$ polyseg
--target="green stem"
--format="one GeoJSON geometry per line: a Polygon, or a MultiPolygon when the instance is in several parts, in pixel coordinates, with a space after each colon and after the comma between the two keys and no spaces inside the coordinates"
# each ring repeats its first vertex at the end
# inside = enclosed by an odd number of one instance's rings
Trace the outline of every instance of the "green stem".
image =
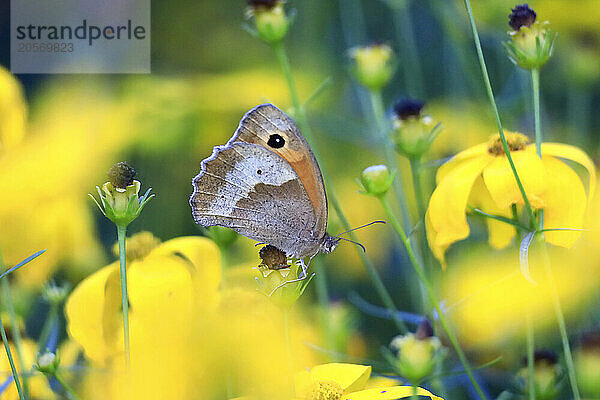
{"type": "Polygon", "coordinates": [[[529,400],[535,400],[535,376],[534,353],[534,330],[532,320],[531,312],[531,308],[528,304],[526,307],[526,329],[527,353],[528,387],[528,394],[529,400]]]}
{"type": "Polygon", "coordinates": [[[414,28],[412,23],[412,19],[410,15],[410,7],[409,2],[404,2],[403,4],[393,9],[394,24],[396,29],[397,39],[399,43],[403,43],[405,52],[402,57],[404,66],[404,73],[406,89],[409,95],[413,97],[419,97],[423,95],[424,89],[421,64],[415,40],[414,28]]]}
{"type": "Polygon", "coordinates": [[[425,274],[424,269],[417,259],[415,255],[410,242],[406,234],[399,223],[395,215],[393,214],[385,197],[379,197],[380,201],[392,225],[399,236],[405,247],[410,261],[427,292],[428,296],[436,311],[440,322],[457,354],[473,386],[481,399],[486,400],[487,398],[483,392],[474,375],[468,360],[458,341],[457,337],[451,329],[449,324],[442,310],[432,285],[425,274]]]}
{"type": "MultiPolygon", "coordinates": [[[[4,293],[4,298],[5,306],[11,320],[11,325],[10,327],[13,340],[15,347],[17,359],[22,371],[24,371],[28,368],[25,365],[23,354],[22,339],[18,321],[11,295],[10,284],[7,279],[0,279],[1,281],[2,290],[4,293]]],[[[29,391],[28,378],[26,375],[22,375],[23,390],[26,396],[29,397],[29,391]]]]}
{"type": "Polygon", "coordinates": [[[127,365],[130,366],[130,349],[129,326],[128,300],[127,289],[126,251],[125,245],[126,243],[126,226],[118,225],[117,230],[119,250],[120,272],[121,282],[122,304],[123,329],[124,339],[124,345],[126,361],[127,365]]]}
{"type": "Polygon", "coordinates": [[[418,400],[419,397],[417,393],[417,387],[414,383],[412,386],[412,392],[411,399],[414,400],[418,400]]]}
{"type": "Polygon", "coordinates": [[[41,331],[38,342],[38,353],[42,353],[46,350],[46,344],[48,340],[53,324],[58,320],[58,304],[54,302],[51,302],[49,311],[41,331]]]}
{"type": "Polygon", "coordinates": [[[581,398],[579,393],[573,359],[567,333],[565,320],[560,301],[553,272],[550,263],[549,254],[548,256],[545,239],[544,239],[542,234],[541,243],[541,251],[543,259],[544,268],[548,278],[551,290],[553,305],[559,328],[567,371],[571,387],[574,400],[580,400],[581,398]]]}
{"type": "Polygon", "coordinates": [[[52,375],[61,385],[68,394],[71,399],[74,400],[82,400],[73,389],[57,371],[56,373],[52,375]]]}
{"type": "Polygon", "coordinates": [[[315,284],[317,299],[320,306],[319,314],[320,312],[321,325],[324,331],[324,334],[328,350],[336,350],[334,336],[330,320],[329,311],[329,299],[326,271],[323,267],[323,265],[318,259],[313,261],[316,275],[317,277],[315,284]]]}
{"type": "Polygon", "coordinates": [[[533,94],[534,116],[535,128],[536,150],[537,155],[541,158],[542,156],[541,148],[542,144],[541,119],[540,118],[540,100],[539,77],[539,69],[535,68],[531,69],[532,90],[533,94]]]}
{"type": "Polygon", "coordinates": [[[468,210],[474,214],[478,215],[512,225],[517,229],[517,233],[519,233],[518,229],[522,229],[525,231],[529,231],[529,229],[518,222],[518,217],[513,213],[513,219],[493,214],[487,213],[479,209],[467,206],[468,210]]]}
{"type": "Polygon", "coordinates": [[[25,400],[25,396],[21,386],[18,375],[12,356],[9,346],[9,344],[3,324],[0,317],[0,332],[5,349],[8,358],[12,373],[20,400],[25,400]]]}
{"type": "MultiPolygon", "coordinates": [[[[312,149],[316,159],[319,163],[324,180],[328,185],[328,198],[340,221],[345,230],[350,230],[351,228],[349,223],[343,212],[337,197],[332,183],[329,179],[325,169],[323,165],[320,161],[319,153],[314,142],[312,132],[306,118],[303,106],[300,102],[291,72],[290,65],[285,48],[282,43],[275,43],[273,48],[287,82],[298,125],[312,149]]],[[[357,247],[357,252],[362,261],[369,273],[379,295],[386,308],[392,311],[397,311],[392,299],[379,276],[377,271],[370,260],[363,251],[357,247]]],[[[406,333],[407,329],[403,321],[393,312],[395,324],[402,333],[406,333]]],[[[357,241],[353,231],[348,234],[351,239],[357,241]]]]}
{"type": "Polygon", "coordinates": [[[464,2],[469,19],[474,39],[478,57],[488,97],[493,109],[499,134],[500,136],[504,151],[506,155],[517,184],[525,204],[525,206],[530,222],[532,229],[538,226],[537,220],[515,166],[504,133],[494,95],[491,85],[484,58],[479,37],[474,19],[469,0],[464,0],[464,2]]]}
{"type": "MultiPolygon", "coordinates": [[[[386,121],[385,117],[383,101],[381,91],[370,91],[370,100],[375,121],[376,121],[378,138],[383,145],[385,159],[390,169],[394,171],[398,170],[398,164],[396,155],[387,135],[389,132],[389,127],[386,121]]],[[[403,183],[401,179],[394,179],[393,186],[397,204],[399,204],[402,217],[403,224],[406,231],[410,230],[411,223],[407,205],[406,198],[403,187],[403,183]]]]}

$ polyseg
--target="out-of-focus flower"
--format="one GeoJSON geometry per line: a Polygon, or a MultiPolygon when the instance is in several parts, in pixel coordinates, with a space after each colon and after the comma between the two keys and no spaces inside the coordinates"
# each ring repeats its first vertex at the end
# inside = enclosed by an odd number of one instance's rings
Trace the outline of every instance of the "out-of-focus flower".
{"type": "Polygon", "coordinates": [[[390,347],[398,352],[396,366],[402,377],[408,379],[411,383],[416,384],[432,372],[438,358],[436,356],[441,346],[439,339],[433,335],[433,331],[431,324],[428,320],[424,320],[420,325],[416,333],[407,333],[406,335],[398,336],[392,340],[390,347]]]}
{"type": "Polygon", "coordinates": [[[440,125],[434,124],[433,119],[428,115],[421,113],[424,103],[416,100],[409,99],[405,99],[398,102],[394,105],[394,116],[392,121],[394,129],[392,136],[392,140],[395,144],[398,152],[409,158],[421,158],[429,149],[441,130],[440,125]]]}
{"type": "MultiPolygon", "coordinates": [[[[160,239],[156,238],[150,231],[140,231],[127,238],[126,259],[130,261],[141,259],[147,256],[154,248],[158,247],[161,243],[160,239]]],[[[113,245],[113,254],[118,257],[119,255],[118,242],[113,245]]]]}
{"type": "Polygon", "coordinates": [[[389,172],[389,168],[385,165],[374,165],[363,170],[360,177],[360,182],[364,191],[363,193],[377,197],[382,197],[388,192],[393,182],[394,174],[389,172]]]}
{"type": "Polygon", "coordinates": [[[22,88],[19,82],[4,68],[0,66],[0,157],[15,146],[21,142],[25,133],[26,113],[26,106],[22,88]]]}
{"type": "MultiPolygon", "coordinates": [[[[538,285],[534,286],[522,276],[517,251],[512,249],[496,253],[492,258],[485,245],[475,248],[471,246],[443,276],[441,292],[447,306],[447,313],[457,328],[458,336],[465,345],[482,353],[489,352],[496,355],[506,347],[508,356],[514,352],[514,345],[524,338],[524,334],[527,307],[531,310],[536,334],[557,329],[553,301],[553,289],[540,262],[533,254],[529,255],[531,267],[531,276],[538,285]]],[[[556,283],[556,287],[566,318],[574,318],[587,315],[586,311],[593,305],[592,299],[597,290],[597,283],[600,278],[600,269],[590,266],[591,249],[580,248],[578,243],[577,251],[558,248],[550,248],[550,257],[556,283]]]]}
{"type": "MultiPolygon", "coordinates": [[[[561,371],[556,353],[546,350],[536,350],[534,354],[534,385],[535,391],[534,398],[542,400],[553,400],[559,393],[559,383],[562,377],[561,371]]],[[[529,377],[526,364],[528,360],[524,359],[525,366],[519,371],[519,376],[523,382],[521,388],[528,398],[529,395],[529,388],[528,381],[529,377]]]]}
{"type": "Polygon", "coordinates": [[[600,398],[600,333],[596,332],[592,332],[585,335],[582,339],[580,345],[576,351],[574,358],[578,384],[583,396],[593,399],[600,398]]]}
{"type": "Polygon", "coordinates": [[[554,41],[556,37],[549,28],[549,22],[536,22],[536,13],[526,4],[521,5],[517,5],[509,16],[510,20],[509,24],[514,30],[509,32],[510,40],[503,43],[508,53],[510,59],[517,65],[525,69],[539,69],[548,61],[552,54],[554,41]]]}
{"type": "MultiPolygon", "coordinates": [[[[388,400],[413,397],[413,386],[387,386],[376,388],[365,389],[371,373],[371,367],[367,366],[352,364],[331,363],[315,366],[309,370],[305,370],[297,374],[295,378],[296,400],[388,400]]],[[[416,388],[416,395],[428,397],[434,400],[442,399],[424,389],[416,388]]]]}
{"type": "Polygon", "coordinates": [[[60,358],[54,353],[47,351],[45,353],[39,354],[37,358],[36,369],[41,372],[45,374],[54,375],[57,371],[60,364],[60,358]]]}
{"type": "Polygon", "coordinates": [[[290,25],[290,20],[287,16],[284,9],[284,1],[278,0],[248,0],[249,8],[249,15],[254,18],[254,22],[257,34],[261,39],[270,44],[274,44],[279,42],[285,37],[290,25]]]}
{"type": "Polygon", "coordinates": [[[357,81],[371,91],[379,91],[389,82],[394,72],[395,67],[393,50],[386,44],[372,44],[367,46],[351,48],[349,54],[353,61],[352,71],[357,81]]]}
{"type": "MultiPolygon", "coordinates": [[[[437,186],[431,197],[426,215],[427,235],[430,247],[445,268],[444,253],[451,244],[468,236],[470,231],[467,222],[467,207],[472,206],[490,214],[512,218],[511,205],[523,206],[524,202],[501,144],[499,135],[495,135],[488,142],[463,151],[439,168],[436,178],[437,186]]],[[[582,150],[565,144],[547,143],[542,144],[542,160],[537,156],[534,145],[528,145],[527,137],[518,133],[506,133],[512,157],[532,207],[544,210],[544,228],[558,228],[581,229],[587,204],[586,192],[582,182],[573,169],[559,159],[567,159],[582,165],[590,176],[589,192],[593,194],[596,180],[594,164],[582,150]]],[[[489,242],[495,248],[502,248],[508,245],[515,234],[514,227],[499,221],[488,218],[489,242]]],[[[582,232],[576,231],[551,231],[545,233],[546,242],[565,247],[571,247],[582,232]]]]}

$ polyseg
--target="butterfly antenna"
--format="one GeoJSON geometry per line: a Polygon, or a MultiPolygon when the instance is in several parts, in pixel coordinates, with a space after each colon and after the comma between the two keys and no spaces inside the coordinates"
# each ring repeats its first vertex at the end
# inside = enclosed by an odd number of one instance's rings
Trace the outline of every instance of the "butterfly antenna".
{"type": "Polygon", "coordinates": [[[387,221],[380,220],[376,220],[374,221],[373,221],[364,225],[348,230],[337,235],[335,236],[337,237],[356,230],[364,228],[377,223],[381,223],[385,224],[386,222],[387,221]]]}
{"type": "Polygon", "coordinates": [[[336,236],[338,239],[347,241],[357,245],[361,247],[364,252],[366,253],[366,249],[365,246],[358,242],[345,238],[337,236],[336,236]]]}

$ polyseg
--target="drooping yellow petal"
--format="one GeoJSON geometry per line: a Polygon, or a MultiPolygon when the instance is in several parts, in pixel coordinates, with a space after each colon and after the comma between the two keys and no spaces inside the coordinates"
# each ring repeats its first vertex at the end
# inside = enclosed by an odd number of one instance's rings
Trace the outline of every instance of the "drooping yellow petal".
{"type": "Polygon", "coordinates": [[[111,275],[118,274],[118,263],[113,263],[92,274],[77,286],[67,300],[65,306],[65,313],[67,320],[67,329],[71,338],[77,341],[83,348],[88,358],[103,365],[109,355],[109,348],[105,335],[106,324],[104,319],[106,306],[107,284],[111,275]]]}
{"type": "MultiPolygon", "coordinates": [[[[473,187],[469,201],[469,205],[479,209],[489,214],[510,218],[512,217],[511,209],[499,209],[496,204],[492,199],[484,183],[483,178],[478,178],[473,187]]],[[[485,218],[488,230],[488,240],[490,245],[497,249],[501,249],[509,245],[516,232],[513,225],[490,218],[485,218]]]]}
{"type": "MultiPolygon", "coordinates": [[[[583,226],[583,221],[586,208],[586,195],[584,186],[577,174],[567,165],[561,161],[551,156],[543,156],[543,162],[549,177],[553,177],[547,181],[547,190],[545,196],[546,205],[544,211],[544,228],[548,229],[553,228],[558,228],[581,229],[583,226]]],[[[564,247],[571,247],[581,234],[581,231],[549,231],[545,233],[546,240],[550,243],[564,247]]]]}
{"type": "Polygon", "coordinates": [[[351,393],[363,389],[366,385],[371,373],[371,366],[367,366],[355,364],[337,363],[330,363],[326,364],[318,365],[311,369],[310,374],[311,382],[328,381],[332,381],[340,385],[344,391],[344,393],[351,393]]]}
{"type": "MultiPolygon", "coordinates": [[[[396,386],[392,387],[369,389],[348,394],[342,399],[347,400],[392,400],[404,398],[409,398],[413,396],[414,390],[413,386],[396,386]]],[[[417,387],[416,392],[417,396],[423,396],[428,397],[433,400],[445,400],[442,398],[437,396],[422,388],[417,387]]]]}
{"type": "MultiPolygon", "coordinates": [[[[524,204],[522,196],[507,158],[504,156],[497,156],[483,171],[483,178],[490,194],[499,209],[507,209],[513,204],[524,204]]],[[[543,196],[545,192],[547,179],[545,170],[541,161],[535,153],[535,148],[529,147],[527,149],[518,151],[511,152],[512,158],[530,203],[533,208],[540,208],[544,207],[543,196]]]]}
{"type": "Polygon", "coordinates": [[[457,154],[441,166],[439,168],[436,174],[436,183],[438,184],[458,165],[463,162],[473,158],[485,155],[487,153],[488,143],[483,143],[467,149],[457,154]]]}
{"type": "Polygon", "coordinates": [[[466,206],[473,184],[484,168],[492,161],[491,157],[485,156],[468,160],[458,165],[443,178],[438,185],[431,197],[426,215],[427,233],[429,244],[436,257],[443,263],[443,253],[449,245],[468,236],[469,228],[466,217],[466,206]]]}
{"type": "Polygon", "coordinates": [[[548,155],[573,161],[583,166],[587,171],[589,175],[589,179],[588,190],[589,196],[588,203],[595,193],[596,177],[596,169],[594,164],[587,154],[577,147],[559,143],[542,143],[542,155],[548,155]]]}

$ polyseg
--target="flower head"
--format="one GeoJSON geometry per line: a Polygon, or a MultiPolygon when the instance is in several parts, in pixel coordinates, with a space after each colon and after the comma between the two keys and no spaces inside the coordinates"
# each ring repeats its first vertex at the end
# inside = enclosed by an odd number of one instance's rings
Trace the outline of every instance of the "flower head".
{"type": "Polygon", "coordinates": [[[280,0],[249,0],[249,15],[253,17],[256,31],[256,35],[269,44],[275,44],[281,41],[286,35],[292,20],[285,14],[284,2],[280,0]]]}
{"type": "Polygon", "coordinates": [[[388,167],[384,165],[374,165],[363,170],[360,177],[360,182],[364,191],[363,193],[377,197],[384,196],[390,188],[393,182],[394,174],[390,172],[388,167]]]}
{"type": "MultiPolygon", "coordinates": [[[[413,386],[390,386],[366,389],[371,373],[371,367],[362,365],[338,363],[329,363],[315,366],[309,370],[303,371],[295,375],[295,384],[296,400],[346,400],[395,399],[408,398],[413,395],[413,386]]],[[[443,400],[424,389],[417,388],[417,395],[428,397],[433,400],[443,400]]]]}
{"type": "Polygon", "coordinates": [[[388,83],[392,76],[395,68],[394,61],[394,53],[390,46],[378,43],[366,46],[353,48],[349,52],[350,56],[354,62],[352,67],[352,71],[356,79],[369,90],[374,91],[380,90],[388,83]]]}
{"type": "Polygon", "coordinates": [[[39,371],[45,374],[52,375],[56,374],[57,371],[60,364],[60,358],[54,353],[47,351],[39,356],[38,354],[37,363],[35,368],[39,371]]]}
{"type": "MultiPolygon", "coordinates": [[[[470,231],[467,221],[467,209],[479,209],[487,213],[513,219],[512,206],[523,207],[524,202],[507,159],[501,148],[499,136],[495,135],[486,143],[478,145],[459,153],[438,170],[436,178],[437,186],[431,197],[426,215],[427,235],[431,250],[445,267],[444,253],[451,244],[468,236],[470,231]]],[[[583,183],[575,171],[559,159],[567,159],[582,165],[590,176],[589,193],[594,193],[595,179],[595,168],[593,163],[583,151],[575,147],[557,143],[543,143],[542,148],[543,158],[536,156],[535,145],[528,144],[527,136],[517,133],[507,133],[506,137],[514,163],[532,207],[537,210],[544,209],[544,227],[548,229],[558,228],[581,229],[588,200],[583,183]]],[[[513,226],[494,219],[487,219],[490,246],[501,249],[508,245],[516,233],[513,226]]],[[[545,231],[546,242],[565,247],[571,247],[580,235],[577,230],[545,231]]]]}
{"type": "Polygon", "coordinates": [[[549,28],[549,22],[536,22],[536,13],[526,4],[522,5],[517,5],[509,16],[509,25],[514,29],[508,33],[511,40],[504,43],[510,59],[517,65],[525,69],[538,69],[546,63],[552,54],[554,41],[556,37],[549,28]]]}
{"type": "Polygon", "coordinates": [[[428,115],[423,114],[422,110],[425,104],[419,100],[409,99],[405,99],[397,102],[394,106],[394,115],[392,119],[393,128],[392,139],[396,146],[398,152],[410,158],[418,158],[424,155],[429,149],[431,145],[441,131],[440,124],[433,124],[433,119],[428,115]]]}
{"type": "MultiPolygon", "coordinates": [[[[558,358],[555,352],[547,350],[536,350],[534,353],[534,378],[535,398],[546,400],[554,399],[558,395],[559,391],[558,383],[561,377],[561,370],[558,364],[558,358]]],[[[522,378],[524,391],[527,392],[528,388],[527,379],[529,378],[526,365],[527,361],[525,358],[523,361],[524,366],[518,375],[522,378]]]]}
{"type": "Polygon", "coordinates": [[[136,173],[134,169],[125,162],[121,162],[114,165],[108,172],[109,181],[102,186],[102,191],[97,187],[98,192],[101,204],[90,194],[90,195],[102,213],[117,225],[125,227],[137,217],[145,206],[155,195],[150,193],[151,189],[150,187],[142,197],[138,196],[142,184],[138,181],[133,179],[136,173]]]}

